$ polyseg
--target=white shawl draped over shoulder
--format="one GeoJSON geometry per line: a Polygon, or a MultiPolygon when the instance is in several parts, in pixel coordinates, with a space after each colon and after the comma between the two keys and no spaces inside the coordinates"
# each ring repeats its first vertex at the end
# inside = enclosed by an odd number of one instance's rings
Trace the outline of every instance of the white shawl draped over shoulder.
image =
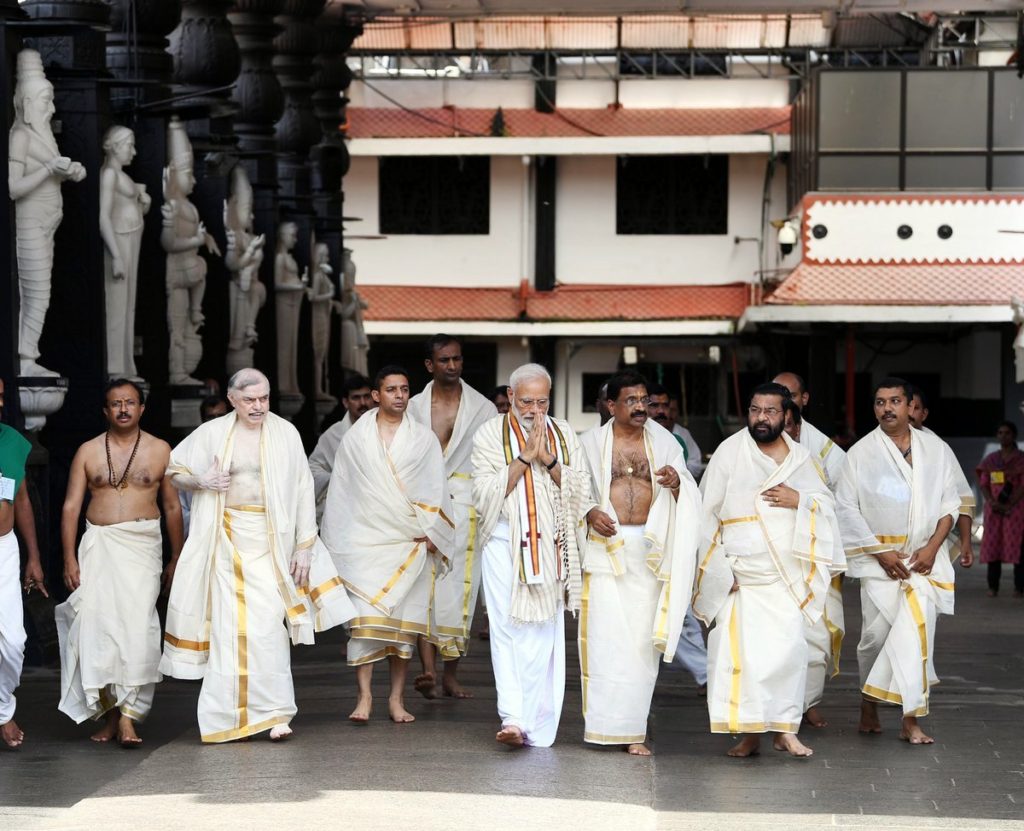
{"type": "Polygon", "coordinates": [[[526,501],[535,505],[535,527],[539,534],[541,570],[548,577],[541,583],[526,572],[521,543],[528,518],[522,515],[522,489],[518,485],[506,496],[509,467],[518,454],[515,435],[521,428],[511,423],[515,416],[511,413],[495,417],[482,425],[476,433],[472,457],[474,502],[480,517],[480,542],[485,547],[500,518],[507,520],[510,530],[509,556],[520,576],[515,582],[510,612],[511,620],[522,623],[535,623],[553,619],[562,600],[572,613],[580,609],[582,583],[579,563],[578,534],[586,514],[594,505],[591,479],[578,438],[567,422],[548,417],[549,449],[561,461],[560,485],[556,485],[544,467],[535,461],[531,467],[534,490],[533,499],[526,501]]]}
{"type": "Polygon", "coordinates": [[[832,576],[844,570],[846,564],[836,517],[834,498],[827,486],[821,469],[813,462],[807,450],[782,434],[790,452],[780,466],[760,450],[746,428],[725,440],[714,453],[700,485],[703,502],[702,536],[693,605],[694,614],[710,625],[727,598],[734,580],[729,560],[767,551],[791,597],[811,623],[820,617],[832,576]],[[798,491],[800,498],[798,509],[775,508],[762,499],[763,492],[782,483],[798,491]]]}
{"type": "MultiPolygon", "coordinates": [[[[314,633],[347,622],[355,613],[329,555],[317,535],[313,481],[300,437],[293,424],[272,413],[266,415],[260,439],[261,482],[266,512],[268,536],[278,587],[287,612],[291,641],[296,644],[313,644],[314,633]],[[313,547],[309,587],[296,587],[288,571],[294,551],[313,547]]],[[[189,532],[174,576],[169,602],[161,671],[171,676],[189,679],[202,678],[209,653],[211,568],[219,546],[230,545],[224,531],[225,492],[201,490],[193,492],[189,532]]],[[[204,473],[218,457],[223,469],[229,469],[237,418],[233,412],[199,426],[173,449],[166,475],[184,474],[192,476],[204,473]]]]}
{"type": "Polygon", "coordinates": [[[376,408],[365,413],[347,432],[337,452],[322,523],[322,536],[348,591],[388,617],[399,606],[430,560],[425,542],[415,540],[425,537],[438,549],[435,559],[442,568],[447,568],[455,538],[442,451],[434,433],[405,414],[388,448],[379,435],[376,408]]]}
{"type": "MultiPolygon", "coordinates": [[[[658,615],[653,622],[652,639],[656,649],[663,653],[665,662],[670,663],[674,658],[684,618],[690,602],[694,580],[701,521],[701,499],[697,486],[687,468],[681,447],[672,434],[649,418],[644,427],[644,442],[651,475],[652,499],[644,532],[644,542],[647,549],[647,566],[662,584],[658,615]],[[673,467],[681,478],[678,499],[673,497],[671,490],[658,485],[655,472],[665,466],[673,467]]],[[[613,421],[609,421],[598,431],[589,431],[581,436],[581,444],[586,456],[594,487],[594,498],[600,508],[616,522],[616,534],[608,539],[591,530],[581,546],[583,571],[589,573],[610,573],[620,577],[625,571],[618,553],[626,544],[618,529],[619,520],[609,499],[613,445],[613,421]]]]}
{"type": "MultiPolygon", "coordinates": [[[[911,429],[911,467],[894,444],[879,427],[856,443],[847,454],[847,463],[837,489],[839,519],[851,577],[889,579],[875,555],[886,550],[895,550],[908,557],[928,541],[941,518],[948,515],[955,521],[961,507],[962,497],[958,491],[957,474],[959,467],[941,439],[918,430],[911,429]],[[901,497],[909,488],[909,502],[901,497]]],[[[941,612],[951,614],[953,610],[954,573],[947,542],[943,542],[928,578],[913,574],[912,581],[932,596],[941,612]]]]}

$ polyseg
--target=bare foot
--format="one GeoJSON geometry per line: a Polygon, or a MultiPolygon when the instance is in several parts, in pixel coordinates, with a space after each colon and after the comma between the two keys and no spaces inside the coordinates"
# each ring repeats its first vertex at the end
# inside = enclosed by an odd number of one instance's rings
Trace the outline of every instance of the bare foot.
{"type": "Polygon", "coordinates": [[[934,743],[934,739],[923,732],[918,723],[916,717],[906,715],[903,719],[902,726],[899,735],[900,739],[914,745],[925,745],[934,743]]]}
{"type": "Polygon", "coordinates": [[[119,712],[115,709],[109,712],[104,727],[95,733],[90,737],[93,742],[108,742],[117,736],[118,728],[119,712]]]}
{"type": "Polygon", "coordinates": [[[8,747],[12,748],[16,748],[21,745],[24,739],[24,734],[15,721],[13,719],[0,726],[0,736],[8,747]]]}
{"type": "Polygon", "coordinates": [[[813,755],[813,750],[800,742],[795,734],[787,733],[777,733],[773,741],[773,748],[778,751],[786,751],[792,756],[800,758],[805,758],[813,755]]]}
{"type": "Polygon", "coordinates": [[[523,747],[525,743],[525,739],[522,730],[518,727],[514,725],[508,725],[503,727],[496,735],[496,740],[511,747],[523,747]]]}
{"type": "Polygon", "coordinates": [[[279,742],[284,740],[293,735],[293,732],[288,724],[280,724],[275,726],[270,730],[269,739],[274,742],[279,742]]]}
{"type": "Polygon", "coordinates": [[[648,757],[652,755],[652,751],[643,743],[635,743],[624,746],[624,748],[628,754],[638,756],[648,757]]]}
{"type": "Polygon", "coordinates": [[[404,708],[404,703],[402,697],[396,698],[389,698],[389,714],[392,721],[396,723],[410,723],[415,721],[415,717],[404,708]]]}
{"type": "Polygon", "coordinates": [[[455,677],[444,676],[442,683],[443,692],[446,696],[458,699],[468,699],[473,698],[473,694],[464,688],[455,677]]]}
{"type": "Polygon", "coordinates": [[[804,715],[804,720],[811,726],[815,728],[823,728],[829,726],[827,721],[816,707],[810,707],[804,715]]]}
{"type": "Polygon", "coordinates": [[[126,748],[134,748],[142,745],[142,740],[137,734],[135,730],[135,724],[133,720],[127,716],[121,715],[117,724],[117,740],[121,747],[126,748]]]}
{"type": "Polygon", "coordinates": [[[372,697],[368,695],[364,696],[360,695],[357,699],[357,705],[350,715],[348,720],[358,723],[364,723],[368,722],[372,707],[372,697]]]}
{"type": "Polygon", "coordinates": [[[877,705],[873,702],[862,699],[861,708],[860,721],[858,727],[858,732],[866,734],[880,734],[883,730],[878,715],[877,705]]]}
{"type": "Polygon", "coordinates": [[[744,758],[759,755],[760,747],[760,735],[748,735],[743,738],[726,753],[729,757],[744,758]]]}
{"type": "Polygon", "coordinates": [[[436,687],[434,674],[430,672],[426,672],[417,676],[414,681],[414,688],[425,698],[429,700],[438,698],[436,687]]]}

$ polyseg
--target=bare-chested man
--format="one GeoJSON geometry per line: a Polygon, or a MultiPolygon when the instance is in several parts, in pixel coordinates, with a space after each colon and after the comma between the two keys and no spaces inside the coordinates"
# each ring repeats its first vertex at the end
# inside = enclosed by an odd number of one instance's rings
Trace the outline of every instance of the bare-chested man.
{"type": "MultiPolygon", "coordinates": [[[[26,593],[37,589],[48,597],[37,542],[34,516],[26,485],[26,463],[32,446],[18,431],[7,425],[0,424],[0,738],[8,747],[17,748],[24,740],[24,732],[14,720],[16,705],[14,691],[19,684],[26,638],[23,622],[23,610],[19,579],[20,563],[19,547],[14,531],[15,524],[25,543],[27,558],[23,585],[26,593]]],[[[0,412],[4,402],[4,384],[0,379],[0,412]]]]}
{"type": "Polygon", "coordinates": [[[647,381],[635,371],[624,371],[610,378],[606,387],[611,420],[596,432],[590,431],[580,438],[593,479],[595,507],[586,515],[590,528],[583,556],[584,587],[579,636],[586,742],[621,746],[633,755],[650,756],[646,743],[647,720],[661,656],[670,663],[674,656],[687,607],[694,573],[700,516],[698,489],[686,467],[683,451],[671,433],[648,418],[647,381]]]}
{"type": "Polygon", "coordinates": [[[472,494],[472,442],[477,428],[496,415],[495,405],[461,379],[463,359],[461,342],[450,336],[439,333],[427,341],[425,365],[433,379],[420,394],[409,400],[408,411],[412,418],[432,430],[440,443],[444,457],[456,535],[451,572],[436,583],[431,608],[429,634],[419,636],[419,652],[423,671],[414,681],[415,688],[428,699],[437,697],[435,678],[436,652],[440,651],[444,664],[442,687],[444,694],[457,698],[472,697],[457,680],[457,668],[460,656],[466,655],[481,576],[477,534],[478,522],[472,494]]]}
{"type": "Polygon", "coordinates": [[[296,712],[290,665],[289,632],[293,643],[312,643],[314,628],[325,629],[350,619],[352,608],[316,532],[313,482],[298,431],[288,422],[269,411],[270,386],[265,374],[247,367],[231,376],[227,397],[234,411],[200,426],[172,451],[168,473],[175,487],[193,491],[191,528],[170,597],[161,671],[174,677],[203,680],[197,709],[202,742],[215,743],[242,740],[266,730],[275,742],[292,734],[289,723],[296,712]]]}
{"type": "Polygon", "coordinates": [[[125,748],[141,744],[134,725],[148,715],[160,673],[160,625],[155,606],[161,585],[162,545],[158,497],[163,510],[171,546],[171,560],[164,573],[164,586],[169,585],[182,547],[183,533],[180,502],[164,475],[170,452],[169,444],[141,430],[139,423],[145,409],[142,389],[132,381],[117,378],[108,384],[103,411],[109,425],[107,432],[81,445],[73,460],[62,514],[61,535],[64,557],[64,581],[71,595],[56,611],[61,650],[62,694],[59,709],[79,723],[108,714],[106,725],[91,738],[104,743],[115,738],[125,748]],[[76,540],[85,492],[89,494],[85,531],[76,553],[76,540]]]}

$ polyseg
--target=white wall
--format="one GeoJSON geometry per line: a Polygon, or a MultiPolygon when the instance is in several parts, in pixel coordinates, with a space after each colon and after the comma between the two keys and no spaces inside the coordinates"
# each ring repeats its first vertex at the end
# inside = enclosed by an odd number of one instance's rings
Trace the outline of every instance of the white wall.
{"type": "Polygon", "coordinates": [[[353,81],[347,92],[352,107],[388,108],[396,105],[379,95],[377,91],[407,107],[416,108],[438,108],[449,105],[472,108],[534,108],[534,88],[531,80],[518,80],[406,79],[371,78],[370,83],[375,89],[371,89],[360,81],[353,81]]]}
{"type": "MultiPolygon", "coordinates": [[[[491,157],[490,233],[486,235],[392,235],[383,240],[346,240],[346,244],[353,249],[359,281],[370,284],[440,286],[453,284],[463,287],[516,286],[532,273],[531,248],[523,243],[524,182],[529,170],[519,157],[491,157]]],[[[346,232],[357,236],[379,234],[378,175],[377,158],[354,158],[344,182],[346,215],[362,217],[363,221],[349,224],[346,232]]],[[[525,205],[528,212],[531,208],[528,198],[525,205]]]]}
{"type": "MultiPolygon", "coordinates": [[[[768,157],[761,155],[734,155],[730,157],[729,184],[728,234],[712,236],[653,235],[616,235],[615,156],[563,157],[559,160],[558,177],[556,272],[561,283],[720,284],[739,281],[753,281],[759,268],[756,242],[734,242],[734,237],[756,237],[760,235],[762,187],[768,157]]],[[[773,203],[769,218],[785,217],[784,174],[781,165],[772,189],[773,203]]],[[[770,248],[769,267],[774,264],[775,251],[774,234],[766,241],[770,248]]]]}

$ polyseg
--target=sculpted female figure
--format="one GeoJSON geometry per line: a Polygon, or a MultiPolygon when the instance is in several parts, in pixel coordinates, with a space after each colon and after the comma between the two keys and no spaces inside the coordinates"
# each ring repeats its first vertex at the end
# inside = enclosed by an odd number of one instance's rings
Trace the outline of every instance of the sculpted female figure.
{"type": "Polygon", "coordinates": [[[58,374],[39,365],[39,341],[50,302],[54,244],[54,235],[62,219],[61,183],[68,179],[80,183],[87,173],[81,164],[61,155],[50,126],[54,112],[54,89],[45,76],[39,53],[33,50],[22,50],[17,57],[17,79],[14,98],[15,120],[9,134],[9,165],[8,184],[10,197],[15,203],[17,260],[20,296],[19,339],[20,374],[24,376],[54,376],[58,374]]]}
{"type": "Polygon", "coordinates": [[[225,263],[231,274],[229,289],[230,323],[226,369],[229,374],[253,365],[253,347],[257,341],[256,317],[266,300],[266,289],[259,277],[259,270],[264,258],[265,235],[253,235],[253,191],[245,170],[241,165],[236,165],[232,172],[232,189],[230,198],[225,202],[224,217],[227,241],[225,263]]]}
{"type": "Polygon", "coordinates": [[[277,251],[275,261],[275,282],[278,343],[278,379],[280,395],[301,395],[297,380],[297,347],[300,309],[307,287],[305,272],[300,278],[298,265],[291,253],[297,242],[298,228],[294,222],[283,222],[278,229],[277,251]]]}
{"type": "Polygon", "coordinates": [[[330,338],[330,328],[334,285],[330,277],[333,270],[329,263],[329,247],[323,243],[316,243],[313,248],[311,285],[309,292],[312,309],[311,325],[314,360],[314,387],[317,401],[334,401],[328,390],[327,361],[330,338]]]}
{"type": "Polygon", "coordinates": [[[113,126],[107,132],[102,143],[106,158],[101,169],[100,188],[100,232],[106,247],[105,291],[107,334],[107,372],[109,377],[139,380],[134,362],[134,325],[139,257],[145,216],[152,202],[144,186],[133,181],[123,170],[136,155],[134,133],[125,126],[113,126]]]}

